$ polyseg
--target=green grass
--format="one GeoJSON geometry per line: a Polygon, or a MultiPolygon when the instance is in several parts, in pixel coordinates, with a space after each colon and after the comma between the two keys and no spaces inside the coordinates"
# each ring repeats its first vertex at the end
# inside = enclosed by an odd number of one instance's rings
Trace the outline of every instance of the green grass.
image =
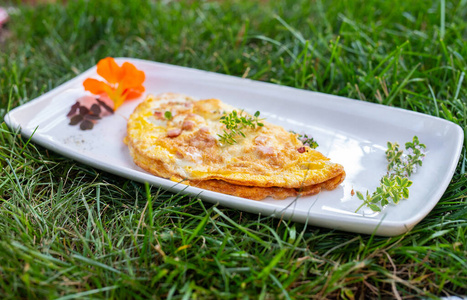
{"type": "MultiPolygon", "coordinates": [[[[418,295],[430,298],[467,294],[467,261],[466,148],[464,144],[458,168],[448,189],[434,210],[410,232],[401,236],[389,238],[347,233],[250,214],[204,203],[196,198],[172,194],[156,187],[148,187],[83,165],[28,142],[2,124],[0,131],[0,298],[118,298],[167,298],[171,299],[240,298],[280,299],[307,298],[409,298],[418,295]]],[[[455,122],[465,129],[467,120],[467,63],[467,1],[304,1],[268,1],[174,2],[160,3],[120,0],[97,5],[97,1],[70,1],[65,5],[15,6],[8,26],[9,36],[0,47],[0,118],[11,108],[21,105],[72,78],[106,56],[128,56],[180,65],[395,106],[436,116],[455,122]]]]}

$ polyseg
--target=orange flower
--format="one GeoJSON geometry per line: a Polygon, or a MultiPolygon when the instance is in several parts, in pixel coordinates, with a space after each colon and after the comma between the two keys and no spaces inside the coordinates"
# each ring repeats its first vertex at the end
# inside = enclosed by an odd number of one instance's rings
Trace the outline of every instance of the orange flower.
{"type": "Polygon", "coordinates": [[[97,65],[97,73],[108,82],[105,82],[90,78],[86,79],[83,83],[84,89],[96,95],[105,94],[114,102],[114,111],[126,100],[133,99],[141,96],[145,89],[143,85],[142,85],[145,80],[145,73],[137,69],[132,63],[125,62],[120,68],[112,57],[108,57],[99,61],[97,65]]]}

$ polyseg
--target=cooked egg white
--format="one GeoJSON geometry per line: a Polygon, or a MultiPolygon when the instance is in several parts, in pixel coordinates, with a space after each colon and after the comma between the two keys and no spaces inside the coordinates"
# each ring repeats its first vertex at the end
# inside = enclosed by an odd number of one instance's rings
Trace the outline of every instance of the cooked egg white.
{"type": "Polygon", "coordinates": [[[282,198],[302,194],[315,194],[322,188],[332,189],[339,185],[346,176],[342,166],[332,162],[319,152],[303,145],[296,135],[285,130],[279,126],[263,121],[264,126],[244,129],[245,137],[236,137],[237,143],[224,145],[219,138],[227,128],[220,121],[221,117],[237,109],[216,99],[196,100],[188,96],[179,94],[167,93],[156,97],[150,96],[135,109],[128,122],[126,142],[136,164],[155,175],[217,191],[254,199],[261,199],[267,196],[282,198]]]}

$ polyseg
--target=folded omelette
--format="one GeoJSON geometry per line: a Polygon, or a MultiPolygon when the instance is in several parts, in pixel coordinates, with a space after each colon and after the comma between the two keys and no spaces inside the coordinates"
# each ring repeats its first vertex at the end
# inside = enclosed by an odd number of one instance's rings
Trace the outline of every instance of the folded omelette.
{"type": "Polygon", "coordinates": [[[221,137],[230,131],[221,120],[234,111],[240,116],[251,116],[217,99],[196,100],[186,95],[168,93],[157,96],[150,96],[137,106],[128,121],[125,142],[136,165],[155,175],[208,190],[256,200],[260,200],[269,196],[276,199],[317,194],[323,189],[333,190],[346,178],[344,168],[339,164],[332,162],[319,152],[305,145],[298,139],[298,135],[287,131],[281,127],[262,120],[261,126],[249,127],[242,130],[242,134],[236,137],[234,142],[227,142],[221,137]]]}

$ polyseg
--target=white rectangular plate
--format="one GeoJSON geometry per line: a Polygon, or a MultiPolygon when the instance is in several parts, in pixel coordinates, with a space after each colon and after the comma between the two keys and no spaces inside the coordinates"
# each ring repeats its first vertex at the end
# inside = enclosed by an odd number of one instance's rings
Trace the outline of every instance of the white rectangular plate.
{"type": "Polygon", "coordinates": [[[4,119],[11,128],[20,128],[23,136],[49,149],[86,164],[136,181],[145,182],[171,190],[197,195],[209,202],[249,212],[271,215],[309,224],[353,232],[391,236],[401,234],[411,229],[431,211],[443,194],[453,175],[459,159],[463,141],[463,131],[458,125],[439,118],[400,109],[334,96],[177,66],[129,58],[117,58],[117,63],[130,62],[146,73],[145,87],[148,95],[169,92],[183,93],[198,98],[218,98],[225,102],[250,112],[259,110],[266,119],[287,129],[313,136],[319,143],[317,150],[344,166],[347,176],[343,184],[333,191],[323,191],[317,195],[296,199],[276,200],[268,198],[262,201],[255,201],[191,187],[154,176],[142,170],[133,163],[123,139],[126,134],[127,119],[142,98],[126,102],[113,116],[102,118],[91,131],[81,131],[78,126],[70,126],[66,114],[76,99],[86,94],[82,85],[85,78],[91,77],[98,78],[95,67],[36,99],[9,112],[4,119]],[[410,198],[395,205],[387,205],[380,214],[366,208],[354,213],[361,202],[356,196],[351,196],[352,191],[374,191],[385,172],[387,164],[385,154],[387,141],[396,142],[403,145],[415,135],[427,146],[427,154],[422,168],[411,177],[410,198]]]}

